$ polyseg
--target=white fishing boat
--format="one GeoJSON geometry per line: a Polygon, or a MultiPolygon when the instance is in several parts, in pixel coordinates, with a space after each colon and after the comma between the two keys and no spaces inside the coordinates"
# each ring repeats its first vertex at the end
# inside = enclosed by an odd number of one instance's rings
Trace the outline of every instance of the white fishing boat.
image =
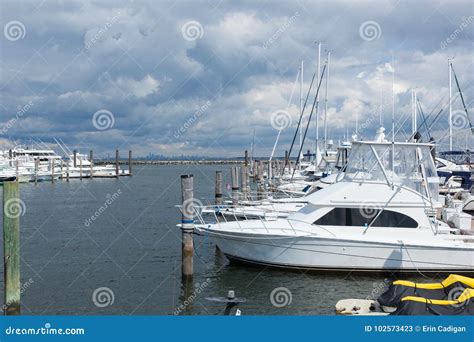
{"type": "Polygon", "coordinates": [[[431,154],[432,145],[413,143],[367,142],[354,142],[346,171],[336,183],[307,197],[309,203],[300,210],[285,219],[270,217],[254,220],[205,223],[199,215],[201,223],[196,225],[196,232],[213,238],[218,247],[228,258],[251,263],[292,268],[369,271],[446,271],[453,270],[474,271],[474,236],[462,235],[460,230],[449,226],[435,217],[441,206],[438,197],[439,181],[431,154]]]}

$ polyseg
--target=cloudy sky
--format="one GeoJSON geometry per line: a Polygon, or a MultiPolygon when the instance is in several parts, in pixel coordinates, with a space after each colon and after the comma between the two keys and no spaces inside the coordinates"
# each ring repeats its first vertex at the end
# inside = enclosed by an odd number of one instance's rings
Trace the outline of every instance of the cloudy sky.
{"type": "MultiPolygon", "coordinates": [[[[395,95],[395,119],[398,139],[405,139],[411,131],[411,91],[415,88],[422,107],[429,123],[441,108],[445,109],[431,131],[444,145],[447,141],[448,111],[448,58],[452,58],[470,113],[474,110],[473,63],[474,12],[472,1],[382,1],[366,2],[344,1],[47,1],[1,1],[0,116],[0,144],[5,147],[12,142],[29,144],[33,139],[51,143],[54,137],[61,138],[69,147],[85,151],[91,149],[103,156],[117,148],[134,150],[136,155],[158,154],[163,155],[237,156],[250,147],[254,130],[257,155],[269,155],[278,132],[275,128],[282,122],[290,126],[282,131],[277,155],[289,147],[299,115],[299,84],[288,107],[301,61],[304,61],[304,94],[316,69],[317,53],[316,40],[322,42],[322,65],[326,59],[326,51],[330,51],[327,115],[328,137],[337,140],[354,133],[357,120],[360,137],[371,138],[379,124],[381,112],[386,131],[391,131],[392,103],[392,88],[395,95]]],[[[459,98],[453,102],[455,147],[474,146],[459,98]]],[[[308,131],[308,147],[314,144],[317,125],[313,121],[308,131]]],[[[320,106],[320,137],[323,137],[324,81],[320,106]]],[[[303,120],[306,126],[309,109],[303,120]]],[[[313,101],[314,87],[309,102],[313,101]]]]}

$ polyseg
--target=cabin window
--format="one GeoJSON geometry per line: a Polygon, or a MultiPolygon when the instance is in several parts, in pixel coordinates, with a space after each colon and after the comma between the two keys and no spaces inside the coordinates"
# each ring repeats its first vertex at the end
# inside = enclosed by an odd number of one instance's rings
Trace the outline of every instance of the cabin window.
{"type": "Polygon", "coordinates": [[[374,210],[369,213],[364,213],[363,209],[355,208],[335,208],[314,222],[315,225],[340,226],[363,226],[368,225],[376,218],[371,226],[378,227],[405,228],[417,228],[418,226],[417,222],[409,216],[396,212],[388,210],[384,210],[377,216],[381,210],[374,210]]]}

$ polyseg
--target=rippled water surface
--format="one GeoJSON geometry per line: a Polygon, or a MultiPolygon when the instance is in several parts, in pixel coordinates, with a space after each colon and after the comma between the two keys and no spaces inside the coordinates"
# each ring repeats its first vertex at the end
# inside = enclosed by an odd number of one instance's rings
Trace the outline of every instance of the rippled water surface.
{"type": "Polygon", "coordinates": [[[231,264],[217,252],[213,243],[204,237],[196,237],[195,274],[193,284],[182,286],[180,271],[181,232],[176,226],[180,219],[180,211],[174,206],[180,202],[180,174],[194,174],[195,198],[213,198],[215,170],[224,170],[227,183],[229,166],[217,165],[135,166],[134,176],[117,179],[72,180],[68,182],[21,184],[21,197],[27,209],[21,219],[21,254],[22,314],[159,314],[222,314],[223,304],[206,301],[207,296],[223,296],[231,289],[248,301],[240,306],[243,314],[294,315],[333,314],[335,304],[339,299],[352,297],[363,298],[379,296],[388,279],[383,275],[359,275],[348,273],[311,273],[252,267],[240,264],[231,264]],[[280,286],[289,290],[282,298],[288,305],[281,307],[273,306],[269,295],[280,286]]]}

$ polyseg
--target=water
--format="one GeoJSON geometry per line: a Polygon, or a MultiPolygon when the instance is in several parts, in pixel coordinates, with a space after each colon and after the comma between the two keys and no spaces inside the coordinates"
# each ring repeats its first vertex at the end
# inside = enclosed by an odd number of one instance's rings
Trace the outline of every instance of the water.
{"type": "Polygon", "coordinates": [[[240,306],[243,314],[296,315],[334,314],[334,305],[339,299],[377,297],[388,280],[382,275],[359,275],[351,273],[314,273],[287,271],[230,264],[223,256],[218,254],[213,243],[204,237],[195,237],[196,254],[194,260],[195,269],[194,284],[182,287],[180,271],[181,232],[176,226],[180,219],[180,211],[174,206],[181,201],[180,174],[194,173],[195,198],[213,198],[215,170],[222,170],[227,181],[229,166],[217,165],[135,166],[134,176],[115,179],[72,180],[68,183],[59,181],[55,183],[21,184],[21,194],[26,210],[21,218],[21,256],[22,314],[44,315],[49,314],[97,315],[132,314],[158,315],[181,314],[222,314],[224,304],[206,301],[207,296],[224,296],[230,288],[248,301],[240,306]],[[278,288],[287,288],[287,297],[280,297],[289,304],[282,307],[274,306],[270,299],[271,292],[278,288]]]}

